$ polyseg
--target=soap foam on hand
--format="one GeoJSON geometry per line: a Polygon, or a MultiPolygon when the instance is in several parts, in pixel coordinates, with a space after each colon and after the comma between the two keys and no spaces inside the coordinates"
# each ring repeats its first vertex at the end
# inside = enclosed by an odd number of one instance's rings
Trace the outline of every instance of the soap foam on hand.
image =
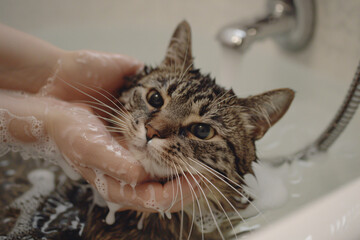
{"type": "MultiPolygon", "coordinates": [[[[115,156],[128,161],[128,163],[134,164],[135,163],[123,147],[114,140],[106,130],[104,126],[99,119],[89,111],[81,107],[52,99],[28,96],[24,96],[15,92],[6,91],[0,98],[2,104],[0,106],[0,157],[11,151],[20,153],[24,159],[44,159],[55,164],[60,166],[69,178],[76,180],[80,178],[76,165],[92,169],[97,176],[98,180],[98,189],[103,197],[107,198],[107,184],[104,178],[100,178],[105,174],[95,167],[88,166],[82,161],[87,152],[86,147],[79,145],[73,147],[77,136],[83,139],[79,142],[85,144],[90,143],[98,145],[115,156]],[[71,158],[65,155],[60,149],[56,141],[49,134],[46,121],[48,121],[47,115],[56,111],[61,112],[59,121],[65,121],[64,125],[58,125],[54,126],[63,137],[62,141],[68,149],[66,151],[72,153],[71,158]],[[27,126],[24,131],[27,136],[31,136],[31,141],[21,141],[13,134],[11,126],[13,122],[17,122],[27,126]],[[34,105],[36,110],[33,117],[28,115],[29,111],[34,105]],[[24,105],[29,103],[29,107],[24,105]]],[[[103,161],[100,161],[100,167],[116,176],[119,173],[126,174],[123,169],[112,166],[103,161]]],[[[133,181],[132,186],[137,185],[133,181]]]]}
{"type": "MultiPolygon", "coordinates": [[[[129,170],[141,165],[132,158],[126,149],[125,149],[110,135],[101,121],[89,111],[79,106],[51,99],[47,103],[48,98],[27,96],[28,99],[31,103],[30,107],[38,101],[41,103],[37,107],[37,116],[47,116],[43,118],[24,115],[29,111],[14,111],[0,108],[0,156],[4,155],[10,151],[19,152],[24,159],[34,158],[49,161],[61,167],[65,173],[70,179],[77,180],[82,177],[79,173],[80,167],[84,167],[93,171],[95,178],[94,185],[95,195],[98,200],[94,202],[102,207],[107,206],[110,210],[105,220],[109,224],[115,223],[115,212],[126,207],[136,207],[127,202],[125,204],[109,202],[109,194],[107,178],[109,176],[120,182],[118,190],[121,196],[125,195],[124,188],[129,186],[133,189],[133,193],[131,197],[132,201],[140,201],[143,206],[170,218],[172,217],[167,207],[163,206],[155,200],[155,188],[150,184],[146,190],[149,194],[149,199],[143,201],[136,193],[136,185],[137,181],[133,175],[132,175],[128,182],[112,176],[126,176],[129,170]],[[21,121],[29,125],[28,134],[34,137],[34,141],[22,142],[12,135],[10,126],[12,121],[21,121]],[[105,151],[114,161],[119,157],[125,161],[119,162],[115,165],[105,161],[98,161],[98,153],[103,154],[105,151]],[[95,162],[98,165],[90,165],[95,162]],[[89,148],[89,144],[94,147],[89,148]],[[54,114],[49,118],[50,114],[54,114]],[[42,113],[40,110],[43,107],[42,113]]],[[[21,103],[18,99],[24,97],[20,95],[12,95],[19,103],[12,103],[15,105],[21,103]]]]}
{"type": "MultiPolygon", "coordinates": [[[[6,109],[0,109],[0,157],[11,151],[14,152],[18,152],[25,161],[31,158],[36,159],[44,159],[52,163],[60,166],[71,179],[78,179],[81,177],[74,168],[63,156],[55,143],[47,133],[45,127],[44,121],[34,116],[24,116],[26,112],[22,112],[20,116],[11,112],[6,109]],[[12,132],[11,126],[13,127],[15,121],[17,125],[21,124],[26,127],[23,129],[25,137],[32,141],[20,141],[12,132]]],[[[16,99],[17,100],[20,95],[15,93],[15,98],[4,99],[10,101],[16,99]]],[[[44,107],[44,115],[46,115],[47,108],[47,104],[42,103],[44,107]]],[[[30,100],[29,104],[33,104],[34,99],[28,96],[26,97],[30,100]]]]}
{"type": "Polygon", "coordinates": [[[10,151],[19,152],[24,159],[35,158],[41,158],[46,159],[54,163],[57,163],[61,157],[61,155],[58,149],[54,143],[50,138],[45,132],[44,127],[44,122],[39,120],[33,116],[25,117],[20,117],[13,114],[9,111],[5,109],[0,109],[0,141],[1,145],[0,150],[0,157],[5,155],[10,151]],[[29,132],[32,136],[36,138],[36,141],[30,142],[25,143],[20,141],[13,137],[9,130],[9,124],[14,120],[20,120],[30,126],[29,132]]]}

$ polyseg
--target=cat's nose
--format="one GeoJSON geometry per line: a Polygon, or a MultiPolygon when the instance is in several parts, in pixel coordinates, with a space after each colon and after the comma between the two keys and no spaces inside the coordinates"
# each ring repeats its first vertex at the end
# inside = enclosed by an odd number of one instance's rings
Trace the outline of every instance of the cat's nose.
{"type": "Polygon", "coordinates": [[[160,133],[154,128],[149,124],[147,124],[145,125],[146,131],[146,137],[147,141],[149,141],[155,137],[161,138],[160,137],[160,133]]]}

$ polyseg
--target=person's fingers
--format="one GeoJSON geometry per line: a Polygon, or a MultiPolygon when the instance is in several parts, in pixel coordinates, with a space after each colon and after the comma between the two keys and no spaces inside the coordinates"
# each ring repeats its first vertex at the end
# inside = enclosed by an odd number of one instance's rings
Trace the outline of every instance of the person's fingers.
{"type": "MultiPolygon", "coordinates": [[[[40,98],[29,95],[24,96],[17,93],[11,92],[5,92],[0,95],[0,115],[2,115],[2,124],[0,124],[0,131],[8,131],[13,141],[20,141],[26,143],[30,143],[38,141],[40,136],[38,135],[46,134],[42,128],[42,123],[45,119],[45,113],[47,108],[48,110],[49,105],[53,103],[53,99],[47,99],[44,101],[40,98]]],[[[4,136],[2,139],[5,140],[4,136]]]]}
{"type": "Polygon", "coordinates": [[[123,147],[117,143],[115,139],[108,133],[105,127],[100,120],[89,111],[79,107],[73,107],[66,109],[58,109],[51,112],[51,117],[48,118],[47,125],[48,131],[64,156],[76,165],[89,167],[98,170],[123,181],[130,183],[136,183],[146,180],[148,176],[142,166],[132,158],[130,153],[123,147]]]}
{"type": "Polygon", "coordinates": [[[79,170],[84,177],[93,185],[97,188],[100,193],[107,201],[119,204],[119,211],[130,209],[147,212],[162,212],[166,211],[175,212],[180,210],[190,203],[191,203],[201,194],[198,183],[200,181],[198,176],[191,177],[190,175],[180,177],[162,184],[158,182],[148,182],[131,186],[130,184],[126,184],[111,177],[97,172],[92,169],[84,167],[79,167],[79,170]]]}
{"type": "Polygon", "coordinates": [[[69,133],[69,138],[73,138],[72,147],[73,151],[67,153],[68,157],[74,159],[78,159],[83,164],[89,167],[97,169],[104,172],[109,175],[129,183],[137,183],[145,180],[148,175],[140,164],[133,159],[128,151],[117,143],[110,135],[92,132],[88,132],[78,135],[75,131],[69,133]]]}
{"type": "Polygon", "coordinates": [[[123,86],[125,76],[133,75],[143,67],[143,64],[137,60],[129,56],[119,54],[115,54],[86,50],[80,51],[68,52],[60,59],[52,77],[55,81],[50,81],[49,84],[43,87],[41,94],[46,95],[50,95],[65,100],[78,100],[91,99],[95,98],[107,102],[107,99],[103,95],[108,93],[112,93],[123,86]]]}
{"type": "Polygon", "coordinates": [[[38,140],[37,139],[33,134],[31,131],[33,126],[32,125],[30,122],[22,119],[20,119],[15,118],[11,120],[8,125],[8,129],[12,136],[16,139],[26,143],[30,142],[34,142],[38,140]]]}
{"type": "Polygon", "coordinates": [[[124,81],[124,77],[136,74],[143,66],[143,63],[129,56],[120,54],[116,54],[94,51],[90,51],[85,50],[81,51],[73,52],[73,56],[81,73],[86,71],[86,76],[87,78],[86,83],[91,86],[95,86],[99,88],[108,91],[116,90],[122,86],[124,81]]]}
{"type": "MultiPolygon", "coordinates": [[[[29,105],[33,107],[31,112],[39,112],[36,116],[41,116],[45,124],[45,131],[55,143],[69,165],[74,167],[80,174],[97,188],[108,201],[123,204],[123,209],[134,209],[151,212],[158,211],[176,211],[193,201],[193,197],[194,191],[198,193],[196,181],[190,176],[184,176],[175,179],[164,184],[157,182],[141,182],[149,181],[149,176],[140,164],[131,161],[131,157],[126,150],[119,145],[113,139],[99,119],[88,110],[76,105],[54,100],[51,107],[46,105],[39,107],[45,98],[40,101],[32,101],[32,98],[27,98],[27,102],[38,103],[29,105]],[[128,153],[129,159],[125,160],[128,153]],[[40,108],[35,111],[34,108],[40,108]]],[[[23,122],[13,122],[15,128],[23,122]]],[[[32,137],[30,134],[25,137],[32,137]]],[[[20,134],[15,133],[16,137],[20,134]]]]}

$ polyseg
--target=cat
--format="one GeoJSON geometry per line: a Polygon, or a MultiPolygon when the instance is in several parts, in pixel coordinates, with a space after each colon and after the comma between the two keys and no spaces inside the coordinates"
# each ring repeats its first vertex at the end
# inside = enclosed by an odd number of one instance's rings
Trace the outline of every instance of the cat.
{"type": "MultiPolygon", "coordinates": [[[[81,236],[79,236],[80,226],[71,230],[64,225],[57,225],[59,230],[46,236],[50,239],[138,239],[143,240],[154,239],[226,239],[225,232],[242,219],[238,211],[247,208],[251,203],[253,196],[244,190],[244,174],[253,174],[252,163],[257,161],[255,141],[260,139],[287,111],[294,97],[294,91],[286,88],[274,90],[245,98],[238,98],[234,92],[217,85],[210,75],[204,75],[194,66],[191,45],[191,30],[188,22],[182,21],[173,34],[164,59],[158,67],[146,67],[137,75],[128,79],[128,85],[119,91],[119,100],[122,104],[123,114],[111,119],[113,129],[117,129],[133,155],[152,176],[164,182],[184,175],[189,179],[195,175],[200,178],[198,188],[200,189],[192,204],[183,207],[183,211],[171,214],[171,219],[159,213],[142,213],[130,210],[116,213],[116,222],[108,226],[104,221],[108,210],[96,206],[89,211],[91,193],[80,184],[74,184],[68,181],[63,185],[63,189],[45,200],[36,214],[39,226],[49,218],[57,202],[71,202],[71,209],[77,208],[76,216],[81,224],[81,236]]],[[[69,214],[65,219],[69,223],[71,218],[69,214]]]]}
{"type": "MultiPolygon", "coordinates": [[[[164,178],[172,178],[175,172],[182,176],[186,173],[198,175],[203,178],[201,187],[210,188],[206,196],[207,202],[204,197],[204,191],[200,196],[198,202],[203,212],[207,210],[208,206],[216,210],[234,212],[234,209],[245,209],[250,202],[242,187],[244,174],[253,173],[251,166],[256,159],[256,154],[254,141],[260,139],[272,125],[276,123],[285,113],[289,107],[294,97],[294,92],[289,89],[278,89],[247,98],[237,98],[232,90],[227,90],[221,87],[208,75],[202,75],[199,70],[194,67],[191,46],[191,31],[188,23],[184,20],[177,27],[172,37],[165,58],[157,68],[146,68],[133,79],[127,89],[122,91],[119,99],[127,114],[118,117],[118,127],[134,157],[155,177],[164,178]]],[[[179,239],[180,234],[187,239],[191,225],[193,209],[198,207],[195,200],[194,205],[185,209],[187,216],[187,225],[183,233],[179,233],[180,217],[171,219],[162,218],[159,214],[151,214],[143,219],[143,230],[139,231],[136,227],[138,219],[133,227],[126,225],[126,230],[118,231],[132,239],[179,239]],[[164,238],[163,233],[168,233],[168,237],[164,238]]],[[[205,236],[220,240],[219,230],[205,236]]]]}

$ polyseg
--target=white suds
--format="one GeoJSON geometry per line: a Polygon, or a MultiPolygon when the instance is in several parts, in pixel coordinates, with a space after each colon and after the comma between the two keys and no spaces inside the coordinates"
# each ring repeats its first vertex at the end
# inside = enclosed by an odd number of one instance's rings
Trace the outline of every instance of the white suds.
{"type": "Polygon", "coordinates": [[[93,167],[94,172],[96,175],[95,181],[94,182],[97,189],[101,196],[106,199],[108,198],[108,188],[106,180],[103,172],[98,169],[94,168],[93,167]]]}
{"type": "Polygon", "coordinates": [[[155,194],[155,190],[153,185],[151,184],[149,184],[146,190],[147,191],[150,193],[150,198],[146,201],[144,202],[144,206],[147,208],[156,210],[157,211],[161,214],[163,215],[165,209],[161,208],[159,204],[156,201],[155,194]]]}
{"type": "Polygon", "coordinates": [[[19,152],[24,159],[35,158],[43,158],[51,160],[49,161],[57,162],[57,159],[61,156],[55,144],[51,140],[45,133],[44,127],[44,123],[32,116],[28,117],[19,117],[12,114],[7,110],[3,109],[0,109],[0,140],[1,146],[0,157],[11,151],[15,152],[19,152]],[[8,128],[9,124],[13,119],[21,120],[29,124],[31,134],[38,140],[35,142],[27,143],[23,143],[16,140],[9,132],[8,128]]]}
{"type": "Polygon", "coordinates": [[[0,157],[5,155],[10,151],[19,152],[23,159],[27,160],[31,158],[38,159],[44,159],[53,163],[60,166],[68,176],[72,179],[79,179],[80,175],[75,170],[74,166],[72,166],[70,161],[65,159],[51,138],[45,133],[45,129],[43,121],[38,120],[34,116],[24,117],[15,116],[15,115],[4,109],[0,109],[0,157]],[[14,138],[10,133],[8,127],[10,123],[14,119],[21,120],[27,123],[30,127],[29,131],[36,139],[36,141],[27,143],[21,142],[14,138]]]}
{"type": "Polygon", "coordinates": [[[279,167],[274,167],[261,163],[255,163],[255,161],[252,165],[255,175],[247,174],[244,176],[245,182],[244,190],[251,196],[255,199],[249,207],[242,212],[242,216],[247,217],[253,216],[264,210],[276,208],[281,206],[287,201],[289,196],[288,189],[289,169],[289,165],[285,164],[279,167]]]}
{"type": "Polygon", "coordinates": [[[109,225],[111,225],[115,223],[115,215],[116,211],[123,207],[121,204],[118,204],[106,201],[106,203],[108,207],[109,211],[106,217],[105,222],[109,225]]]}
{"type": "Polygon", "coordinates": [[[170,211],[168,210],[166,212],[165,210],[165,215],[170,221],[172,217],[172,216],[170,211]]]}
{"type": "Polygon", "coordinates": [[[15,236],[21,233],[26,232],[30,230],[32,226],[29,225],[32,216],[34,211],[38,208],[41,202],[40,199],[41,199],[47,196],[54,190],[55,186],[55,178],[54,173],[48,170],[42,169],[37,169],[32,171],[28,174],[28,178],[29,182],[33,185],[32,188],[16,199],[10,206],[20,210],[20,214],[15,225],[9,234],[9,236],[15,236]]]}
{"type": "Polygon", "coordinates": [[[143,229],[143,225],[145,217],[146,217],[146,213],[142,213],[142,214],[138,222],[137,227],[138,230],[142,230],[143,229]]]}

